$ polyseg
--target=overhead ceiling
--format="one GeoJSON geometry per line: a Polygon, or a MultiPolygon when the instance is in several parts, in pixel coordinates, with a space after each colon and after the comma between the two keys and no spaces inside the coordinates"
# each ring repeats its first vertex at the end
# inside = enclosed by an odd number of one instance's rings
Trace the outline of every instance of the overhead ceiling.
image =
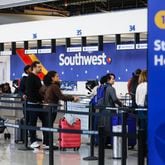
{"type": "MultiPolygon", "coordinates": [[[[147,7],[147,0],[0,0],[0,24],[14,23],[38,20],[47,19],[56,19],[60,17],[67,17],[71,16],[88,14],[106,12],[120,10],[139,8],[142,8],[147,7]]],[[[114,42],[115,40],[115,36],[109,35],[105,36],[104,37],[104,42],[114,42]]],[[[126,34],[123,38],[124,41],[131,40],[134,38],[130,34],[126,34]]],[[[97,41],[97,37],[92,37],[94,38],[88,38],[88,42],[91,43],[97,41]]],[[[148,34],[144,33],[140,35],[142,40],[146,40],[148,34]]],[[[60,44],[65,44],[65,40],[64,39],[60,39],[57,43],[57,44],[62,45],[60,44]]],[[[76,43],[82,42],[80,41],[82,40],[74,38],[72,42],[78,44],[76,43]]],[[[19,46],[23,45],[23,43],[19,46]]]]}
{"type": "Polygon", "coordinates": [[[24,14],[43,15],[56,16],[67,16],[80,15],[93,13],[104,12],[127,9],[140,8],[147,7],[147,0],[1,0],[0,3],[0,13],[22,14],[24,14]]]}
{"type": "Polygon", "coordinates": [[[10,8],[15,7],[21,6],[34,4],[47,2],[54,1],[56,0],[1,0],[0,3],[0,9],[10,8]]]}

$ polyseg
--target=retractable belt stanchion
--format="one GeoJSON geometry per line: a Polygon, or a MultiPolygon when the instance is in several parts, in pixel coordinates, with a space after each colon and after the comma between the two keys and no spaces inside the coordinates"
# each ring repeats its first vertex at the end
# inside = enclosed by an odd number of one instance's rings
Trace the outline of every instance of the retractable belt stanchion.
{"type": "Polygon", "coordinates": [[[121,159],[121,165],[126,165],[127,153],[127,124],[126,126],[127,122],[127,112],[125,112],[123,108],[119,108],[121,109],[117,109],[118,121],[117,120],[118,125],[112,125],[113,148],[113,159],[121,159]],[[119,121],[121,120],[122,122],[119,121]],[[120,110],[120,114],[119,112],[120,110]]]}
{"type": "Polygon", "coordinates": [[[68,110],[67,105],[68,105],[66,100],[64,103],[64,108],[65,112],[67,112],[67,108],[68,110]]]}
{"type": "MultiPolygon", "coordinates": [[[[91,135],[90,140],[90,156],[83,158],[83,160],[97,160],[98,158],[99,157],[95,157],[94,154],[94,135],[91,135]]],[[[94,128],[93,124],[94,122],[94,118],[95,116],[94,115],[90,115],[90,119],[89,122],[90,126],[89,124],[90,130],[93,130],[94,128]]],[[[90,106],[89,109],[90,112],[94,112],[94,110],[93,106],[90,106]]]]}
{"type": "Polygon", "coordinates": [[[24,148],[19,148],[19,150],[34,150],[32,148],[28,147],[28,129],[26,129],[26,126],[28,126],[27,115],[27,101],[24,101],[23,104],[24,118],[25,118],[24,121],[23,125],[24,127],[23,132],[24,132],[23,136],[24,140],[23,138],[24,142],[24,148]]]}
{"type": "MultiPolygon", "coordinates": [[[[49,130],[49,165],[54,165],[54,156],[53,141],[53,132],[50,132],[49,130]]],[[[48,115],[48,119],[49,121],[48,122],[49,128],[52,128],[52,111],[53,107],[51,105],[49,108],[48,115]]]]}
{"type": "MultiPolygon", "coordinates": [[[[22,104],[24,104],[23,107],[24,105],[24,110],[25,120],[24,124],[25,126],[28,125],[27,120],[27,109],[26,111],[27,106],[27,102],[26,101],[22,104]]],[[[24,138],[25,149],[26,148],[28,148],[28,130],[27,129],[23,130],[25,131],[24,138]]]]}
{"type": "Polygon", "coordinates": [[[98,161],[98,165],[104,165],[104,158],[105,154],[104,149],[104,144],[103,146],[105,139],[105,135],[104,128],[106,127],[102,126],[99,126],[98,130],[99,132],[99,141],[98,154],[99,156],[98,161]]]}
{"type": "Polygon", "coordinates": [[[143,136],[144,134],[144,130],[143,129],[139,129],[138,132],[138,165],[144,165],[144,149],[143,151],[144,140],[143,136]]]}
{"type": "MultiPolygon", "coordinates": [[[[138,130],[138,165],[144,165],[145,163],[145,154],[146,150],[145,152],[144,149],[146,147],[145,144],[146,146],[145,142],[146,144],[145,135],[146,133],[144,128],[141,128],[140,123],[138,130]]],[[[136,110],[145,112],[146,111],[148,110],[145,108],[136,108],[138,109],[134,109],[136,110]]]]}
{"type": "Polygon", "coordinates": [[[122,160],[121,165],[126,165],[127,153],[127,130],[126,123],[127,117],[127,113],[123,111],[122,114],[122,160]]]}

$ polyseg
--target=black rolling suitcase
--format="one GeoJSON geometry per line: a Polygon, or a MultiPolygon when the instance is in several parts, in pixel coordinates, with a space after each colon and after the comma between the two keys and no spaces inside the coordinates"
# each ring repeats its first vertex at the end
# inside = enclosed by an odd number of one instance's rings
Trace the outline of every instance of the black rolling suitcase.
{"type": "MultiPolygon", "coordinates": [[[[25,131],[25,130],[19,128],[15,128],[15,143],[24,143],[25,131]]],[[[23,118],[19,119],[18,118],[15,122],[16,125],[23,125],[25,121],[25,119],[23,118]]]]}

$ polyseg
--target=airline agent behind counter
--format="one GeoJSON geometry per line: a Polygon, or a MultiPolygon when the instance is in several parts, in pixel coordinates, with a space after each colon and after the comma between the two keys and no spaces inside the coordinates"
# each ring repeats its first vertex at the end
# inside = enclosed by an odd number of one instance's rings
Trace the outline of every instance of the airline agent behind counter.
{"type": "MultiPolygon", "coordinates": [[[[61,91],[60,86],[60,81],[58,73],[55,71],[49,71],[45,76],[43,80],[44,84],[41,88],[40,90],[40,94],[42,95],[44,99],[44,103],[48,103],[57,104],[59,103],[59,100],[68,101],[72,101],[76,102],[79,101],[79,97],[75,96],[68,95],[64,95],[61,91]]],[[[56,118],[57,112],[54,112],[52,115],[52,126],[56,118]]],[[[48,141],[46,142],[47,144],[45,145],[48,145],[48,141]]]]}

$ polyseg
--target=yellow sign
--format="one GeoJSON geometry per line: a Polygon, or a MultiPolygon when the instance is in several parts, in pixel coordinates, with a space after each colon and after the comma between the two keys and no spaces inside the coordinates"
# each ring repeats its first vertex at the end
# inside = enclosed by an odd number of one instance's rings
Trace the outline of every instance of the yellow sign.
{"type": "Polygon", "coordinates": [[[161,29],[165,29],[165,10],[160,10],[162,11],[157,12],[154,19],[156,26],[161,29]]]}

